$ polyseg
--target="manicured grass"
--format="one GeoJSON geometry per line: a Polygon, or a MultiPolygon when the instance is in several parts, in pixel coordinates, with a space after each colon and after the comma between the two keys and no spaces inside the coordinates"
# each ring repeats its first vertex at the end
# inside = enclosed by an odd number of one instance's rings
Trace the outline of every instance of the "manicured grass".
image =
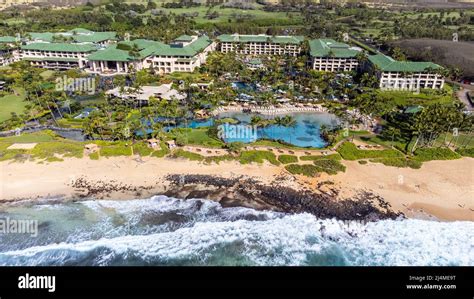
{"type": "Polygon", "coordinates": [[[454,152],[447,148],[420,148],[415,150],[413,159],[417,161],[424,162],[434,160],[452,160],[461,158],[461,155],[455,152],[454,152]]]}
{"type": "Polygon", "coordinates": [[[265,159],[266,160],[272,164],[275,165],[280,165],[280,163],[276,158],[275,154],[271,153],[272,152],[264,151],[253,150],[251,151],[245,151],[241,153],[239,160],[241,164],[248,164],[254,162],[259,163],[263,163],[265,159]]]}
{"type": "Polygon", "coordinates": [[[447,145],[449,144],[455,147],[464,147],[473,148],[474,146],[474,140],[473,136],[463,132],[459,132],[459,136],[453,136],[452,133],[444,134],[440,134],[436,141],[436,145],[447,145]]]}
{"type": "Polygon", "coordinates": [[[216,147],[220,148],[224,146],[224,144],[221,140],[213,138],[208,135],[207,128],[190,129],[178,128],[180,129],[175,129],[169,134],[173,137],[180,135],[184,136],[186,140],[186,144],[195,145],[201,145],[207,147],[216,147]]]}
{"type": "Polygon", "coordinates": [[[337,154],[332,154],[324,156],[325,155],[315,156],[301,156],[300,159],[302,161],[309,161],[328,160],[341,160],[342,158],[340,154],[336,153],[337,154]]]}
{"type": "MultiPolygon", "coordinates": [[[[269,12],[259,9],[249,9],[245,10],[233,8],[224,8],[220,6],[216,6],[212,11],[215,11],[219,13],[219,17],[214,19],[210,19],[206,18],[206,13],[210,7],[202,6],[199,7],[179,8],[164,8],[160,7],[159,9],[172,13],[178,14],[188,14],[197,13],[198,15],[195,19],[197,23],[201,24],[206,23],[212,23],[225,22],[230,19],[231,20],[235,20],[234,14],[240,15],[244,15],[247,17],[251,17],[257,20],[268,19],[275,19],[274,24],[280,20],[287,21],[291,20],[285,12],[269,12]]],[[[294,24],[300,19],[299,14],[294,13],[289,13],[293,16],[294,24]]],[[[258,4],[257,7],[261,7],[258,4]]]]}
{"type": "Polygon", "coordinates": [[[53,141],[57,138],[54,132],[47,130],[48,131],[44,131],[27,134],[23,134],[18,136],[13,136],[0,138],[0,143],[4,142],[13,143],[35,143],[53,141]]]}
{"type": "Polygon", "coordinates": [[[17,94],[8,95],[0,98],[0,122],[3,122],[11,118],[11,113],[13,112],[19,115],[23,113],[26,105],[25,96],[25,91],[22,89],[18,89],[16,92],[17,94]]]}
{"type": "Polygon", "coordinates": [[[337,150],[342,157],[346,160],[357,160],[361,159],[380,158],[386,158],[403,157],[402,153],[398,151],[393,149],[379,150],[360,150],[352,143],[348,142],[344,142],[337,150]]]}
{"type": "Polygon", "coordinates": [[[406,153],[409,140],[408,141],[400,139],[394,139],[393,143],[392,144],[392,140],[387,140],[379,136],[371,137],[366,137],[362,136],[357,139],[359,139],[364,142],[371,144],[375,144],[390,148],[392,145],[397,149],[406,153]]]}
{"type": "Polygon", "coordinates": [[[278,157],[278,161],[282,163],[282,164],[297,163],[298,161],[298,157],[293,155],[281,155],[279,156],[278,157]]]}

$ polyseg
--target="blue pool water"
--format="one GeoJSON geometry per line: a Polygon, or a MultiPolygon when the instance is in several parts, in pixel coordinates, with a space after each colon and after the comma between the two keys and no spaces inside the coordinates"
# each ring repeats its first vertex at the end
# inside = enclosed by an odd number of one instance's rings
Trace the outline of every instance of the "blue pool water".
{"type": "MultiPolygon", "coordinates": [[[[293,145],[301,147],[308,147],[321,148],[326,146],[326,142],[322,138],[320,134],[320,127],[324,124],[329,128],[338,125],[338,120],[334,115],[326,113],[293,113],[292,115],[297,123],[292,127],[287,127],[276,125],[272,125],[265,127],[260,127],[256,129],[256,134],[241,134],[237,137],[233,137],[232,134],[225,134],[224,141],[229,142],[241,142],[248,143],[253,142],[257,139],[263,139],[280,140],[293,145]]],[[[234,118],[240,121],[240,126],[249,126],[252,115],[245,113],[221,113],[219,117],[229,117],[234,118]]],[[[266,116],[260,116],[264,118],[266,116]]]]}
{"type": "MultiPolygon", "coordinates": [[[[291,113],[297,123],[292,127],[287,127],[276,125],[272,125],[265,127],[259,127],[251,132],[245,130],[249,126],[252,114],[244,113],[228,112],[219,114],[219,118],[233,118],[239,120],[240,124],[228,127],[240,133],[234,135],[230,134],[228,129],[224,127],[224,133],[223,140],[226,142],[237,142],[250,143],[259,139],[280,140],[293,145],[301,147],[323,148],[327,145],[320,135],[320,128],[323,124],[329,128],[336,126],[339,122],[334,115],[326,113],[291,113]]],[[[181,120],[175,125],[169,125],[164,127],[164,131],[169,131],[175,128],[190,128],[194,129],[213,126],[214,122],[213,117],[205,120],[189,120],[185,121],[181,120]]],[[[150,123],[150,127],[145,130],[146,134],[151,134],[153,130],[150,123]]],[[[142,136],[144,131],[135,131],[136,136],[142,136]]],[[[269,116],[260,116],[263,118],[272,118],[269,116]]],[[[157,121],[163,121],[166,119],[162,118],[157,121]]]]}
{"type": "Polygon", "coordinates": [[[236,89],[240,91],[255,91],[256,89],[256,88],[255,84],[248,83],[242,82],[234,82],[232,83],[231,84],[232,88],[236,89]]]}

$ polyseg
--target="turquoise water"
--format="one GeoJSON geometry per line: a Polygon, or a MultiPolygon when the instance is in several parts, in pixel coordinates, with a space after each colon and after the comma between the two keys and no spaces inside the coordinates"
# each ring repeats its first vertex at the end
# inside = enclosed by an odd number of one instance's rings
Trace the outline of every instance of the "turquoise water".
{"type": "Polygon", "coordinates": [[[356,221],[340,221],[333,219],[319,219],[309,214],[289,214],[235,207],[224,208],[215,202],[202,199],[183,200],[164,196],[156,196],[146,199],[113,201],[105,200],[62,203],[26,204],[0,208],[0,218],[39,220],[37,237],[24,234],[0,234],[0,265],[59,266],[182,265],[250,265],[273,266],[299,265],[308,266],[404,266],[408,265],[433,266],[474,266],[474,252],[472,248],[472,233],[474,229],[474,221],[442,222],[410,219],[392,220],[365,223],[356,221]]]}
{"type": "MultiPolygon", "coordinates": [[[[320,128],[323,124],[330,128],[336,126],[338,123],[336,116],[326,113],[288,113],[293,116],[296,122],[295,126],[291,127],[287,127],[275,125],[271,125],[266,127],[259,127],[256,131],[256,136],[249,136],[247,135],[235,137],[228,137],[222,138],[226,142],[239,142],[250,143],[259,139],[280,140],[286,143],[301,147],[322,148],[326,146],[326,142],[321,137],[320,132],[320,128]]],[[[172,125],[164,127],[165,132],[176,128],[190,128],[194,129],[208,127],[214,125],[214,119],[211,118],[203,120],[197,120],[179,121],[176,125],[172,125]]],[[[219,114],[218,118],[225,118],[230,117],[241,121],[237,126],[243,128],[249,124],[253,114],[229,112],[219,114]]],[[[135,134],[139,136],[143,136],[143,131],[136,131],[135,134]]],[[[151,134],[153,130],[149,128],[145,130],[147,134],[151,134]]],[[[273,118],[269,116],[259,115],[263,118],[273,118]]]]}
{"type": "MultiPolygon", "coordinates": [[[[320,128],[322,124],[330,128],[335,126],[338,124],[338,120],[334,115],[326,113],[291,113],[296,122],[295,126],[291,127],[287,127],[276,125],[272,125],[265,127],[261,127],[257,128],[256,137],[258,139],[280,140],[296,146],[303,147],[323,148],[327,145],[320,133],[320,128]]],[[[233,113],[229,112],[218,115],[222,118],[227,117],[235,118],[239,120],[241,125],[249,125],[252,115],[245,113],[233,113]]],[[[238,137],[224,138],[224,141],[229,142],[242,142],[246,143],[255,142],[254,137],[245,135],[238,137]]],[[[270,119],[273,117],[260,115],[260,117],[270,119]]]]}

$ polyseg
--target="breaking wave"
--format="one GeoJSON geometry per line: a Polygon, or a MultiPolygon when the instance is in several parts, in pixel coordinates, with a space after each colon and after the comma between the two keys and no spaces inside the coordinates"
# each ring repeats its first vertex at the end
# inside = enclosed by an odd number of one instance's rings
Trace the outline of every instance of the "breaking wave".
{"type": "Polygon", "coordinates": [[[319,219],[309,214],[288,214],[242,208],[224,208],[214,201],[196,199],[183,200],[161,196],[156,196],[149,199],[122,201],[89,201],[74,203],[9,208],[0,215],[15,218],[36,217],[40,224],[38,237],[0,235],[0,265],[98,265],[103,266],[128,265],[355,265],[474,265],[473,234],[474,222],[441,222],[411,219],[389,220],[365,223],[354,221],[340,221],[333,219],[319,219]]]}

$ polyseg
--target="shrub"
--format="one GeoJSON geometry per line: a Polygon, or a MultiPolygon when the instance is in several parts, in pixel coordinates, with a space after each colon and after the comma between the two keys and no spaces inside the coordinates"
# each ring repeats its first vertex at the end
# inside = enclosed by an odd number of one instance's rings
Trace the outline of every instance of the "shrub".
{"type": "Polygon", "coordinates": [[[366,165],[368,162],[365,160],[359,160],[358,163],[362,165],[366,165]]]}
{"type": "Polygon", "coordinates": [[[148,146],[146,143],[142,142],[138,142],[133,145],[133,153],[136,154],[137,154],[143,157],[145,156],[149,156],[153,151],[153,149],[149,147],[148,146]]]}
{"type": "Polygon", "coordinates": [[[285,166],[285,169],[291,173],[292,174],[297,174],[312,177],[316,176],[319,172],[317,167],[315,165],[307,164],[302,165],[296,164],[290,164],[285,166]]]}
{"type": "Polygon", "coordinates": [[[223,161],[230,161],[235,160],[235,157],[231,155],[221,155],[223,156],[218,156],[206,157],[205,156],[204,161],[206,164],[210,164],[213,162],[217,164],[218,164],[223,161]]]}
{"type": "Polygon", "coordinates": [[[474,157],[474,148],[466,148],[462,149],[457,149],[456,152],[461,155],[463,156],[470,157],[474,157]]]}
{"type": "Polygon", "coordinates": [[[132,150],[130,146],[119,144],[116,145],[104,146],[100,148],[100,155],[104,157],[123,156],[131,156],[132,154],[132,150]]]}
{"type": "Polygon", "coordinates": [[[94,152],[90,154],[89,153],[89,158],[92,160],[99,160],[99,152],[94,152]]]}
{"type": "Polygon", "coordinates": [[[346,167],[336,160],[318,160],[313,162],[319,172],[325,172],[332,175],[333,174],[337,174],[337,172],[344,172],[346,169],[346,167]]]}
{"type": "Polygon", "coordinates": [[[45,159],[51,158],[55,156],[55,154],[64,156],[65,157],[70,157],[83,158],[83,146],[81,143],[77,143],[66,141],[53,141],[51,142],[46,142],[38,143],[31,151],[31,153],[34,158],[45,159]]]}
{"type": "Polygon", "coordinates": [[[204,158],[203,156],[196,153],[194,153],[182,150],[183,149],[179,149],[175,151],[174,151],[172,155],[173,158],[184,158],[193,161],[200,161],[204,160],[204,158]]]}
{"type": "Polygon", "coordinates": [[[348,142],[344,142],[337,150],[344,160],[354,160],[374,158],[384,158],[403,157],[402,153],[398,151],[393,149],[377,150],[360,150],[352,143],[348,142]]]}
{"type": "Polygon", "coordinates": [[[411,159],[403,158],[380,158],[378,159],[371,159],[370,161],[374,163],[381,163],[387,166],[397,167],[402,168],[409,167],[414,169],[418,169],[422,167],[422,162],[411,159]]]}
{"type": "Polygon", "coordinates": [[[327,160],[340,160],[343,158],[337,153],[333,154],[327,155],[326,156],[322,155],[318,156],[304,156],[300,157],[300,160],[304,161],[308,161],[327,160]]]}
{"type": "Polygon", "coordinates": [[[297,163],[298,161],[298,157],[293,155],[281,155],[279,156],[278,157],[278,161],[282,163],[282,164],[297,163]]]}
{"type": "Polygon", "coordinates": [[[280,165],[280,163],[276,158],[275,154],[271,153],[272,152],[264,151],[253,150],[251,151],[245,151],[241,153],[240,158],[239,160],[241,164],[248,164],[254,162],[259,163],[263,163],[265,159],[266,160],[270,162],[271,164],[276,165],[280,165]]]}
{"type": "Polygon", "coordinates": [[[414,152],[414,156],[413,158],[414,160],[422,162],[434,160],[449,160],[458,159],[462,156],[461,155],[455,152],[454,152],[447,148],[419,148],[414,152]]]}

